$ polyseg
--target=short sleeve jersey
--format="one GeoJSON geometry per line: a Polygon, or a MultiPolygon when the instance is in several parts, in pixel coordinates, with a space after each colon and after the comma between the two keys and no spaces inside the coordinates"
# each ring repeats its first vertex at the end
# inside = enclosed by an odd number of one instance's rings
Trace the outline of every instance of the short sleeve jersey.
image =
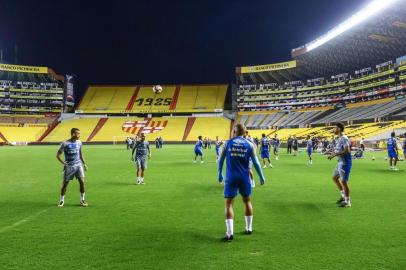
{"type": "MultiPolygon", "coordinates": [[[[336,152],[342,152],[347,146],[350,150],[350,142],[347,136],[343,135],[337,139],[335,149],[336,152]]],[[[338,162],[340,162],[344,164],[352,164],[352,162],[351,153],[349,152],[342,156],[338,156],[338,162]]]]}
{"type": "Polygon", "coordinates": [[[65,162],[66,162],[68,166],[75,166],[82,165],[82,162],[80,157],[80,153],[82,145],[82,143],[79,139],[73,142],[71,140],[67,140],[60,145],[59,151],[62,151],[64,154],[65,162]]]}

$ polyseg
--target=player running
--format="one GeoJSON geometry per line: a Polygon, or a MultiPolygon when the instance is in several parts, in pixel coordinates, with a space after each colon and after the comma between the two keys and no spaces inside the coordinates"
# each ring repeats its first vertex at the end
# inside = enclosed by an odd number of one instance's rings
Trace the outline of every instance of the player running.
{"type": "Polygon", "coordinates": [[[262,137],[260,143],[260,148],[261,158],[263,161],[263,168],[267,168],[266,161],[267,159],[270,168],[272,168],[272,166],[270,158],[270,142],[268,138],[267,138],[265,134],[262,134],[262,137]]]}
{"type": "Polygon", "coordinates": [[[338,162],[334,171],[332,178],[339,190],[341,195],[337,203],[340,207],[344,207],[346,208],[351,207],[350,196],[350,190],[348,184],[349,179],[349,175],[351,171],[352,165],[352,160],[350,146],[350,142],[347,136],[343,135],[344,129],[344,125],[340,123],[337,123],[333,133],[338,136],[336,142],[335,151],[327,158],[330,160],[337,156],[338,162]]]}
{"type": "Polygon", "coordinates": [[[396,167],[398,159],[398,151],[397,142],[395,136],[396,136],[394,131],[393,133],[392,131],[391,136],[387,141],[387,146],[388,154],[390,169],[391,170],[397,171],[398,170],[396,167]]]}
{"type": "Polygon", "coordinates": [[[148,140],[146,142],[146,137],[144,133],[141,133],[140,138],[140,139],[136,141],[132,151],[132,155],[131,160],[136,162],[137,170],[137,177],[136,184],[139,185],[143,185],[145,184],[144,179],[144,173],[147,168],[147,159],[151,159],[151,153],[148,140]],[[134,156],[135,153],[135,158],[134,156]]]}
{"type": "Polygon", "coordinates": [[[80,206],[87,207],[88,205],[85,200],[85,178],[84,171],[88,169],[82,153],[82,142],[79,140],[80,136],[80,130],[76,128],[71,128],[71,138],[61,144],[56,156],[57,160],[64,166],[63,175],[63,180],[58,207],[63,207],[67,187],[70,181],[76,176],[80,186],[80,206]],[[64,161],[61,157],[62,153],[64,154],[64,161]]]}
{"type": "Polygon", "coordinates": [[[309,158],[308,165],[312,165],[313,163],[312,159],[313,147],[313,141],[308,134],[306,141],[307,139],[306,145],[307,143],[307,153],[309,158]]]}
{"type": "Polygon", "coordinates": [[[216,160],[218,160],[220,153],[220,149],[223,144],[223,142],[219,140],[218,136],[216,136],[215,144],[216,160]]]}
{"type": "Polygon", "coordinates": [[[234,215],[233,204],[238,191],[241,194],[245,208],[245,219],[246,225],[245,230],[245,234],[252,234],[253,230],[252,224],[253,222],[253,210],[250,197],[252,190],[250,180],[250,170],[249,163],[251,159],[260,179],[261,185],[265,184],[265,179],[261,170],[260,164],[257,157],[255,149],[253,144],[243,137],[245,128],[242,124],[236,124],[234,128],[234,137],[227,142],[221,153],[218,165],[218,178],[219,182],[223,182],[223,176],[222,171],[225,159],[226,161],[226,176],[224,189],[225,205],[226,219],[225,221],[227,230],[223,240],[229,242],[233,240],[234,229],[233,226],[234,215]]]}
{"type": "Polygon", "coordinates": [[[202,163],[204,163],[203,156],[203,150],[202,152],[203,146],[203,141],[202,136],[198,136],[198,140],[195,145],[194,149],[195,155],[194,163],[198,162],[197,161],[197,157],[200,156],[201,162],[202,163]]]}
{"type": "Polygon", "coordinates": [[[277,134],[275,134],[273,140],[273,152],[275,156],[275,159],[278,160],[279,160],[279,153],[280,141],[278,137],[277,138],[277,134]]]}

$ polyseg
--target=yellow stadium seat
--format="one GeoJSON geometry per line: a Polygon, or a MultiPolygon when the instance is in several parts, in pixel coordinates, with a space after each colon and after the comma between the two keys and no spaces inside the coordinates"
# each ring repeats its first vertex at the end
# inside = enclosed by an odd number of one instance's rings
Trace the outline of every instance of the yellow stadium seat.
{"type": "Polygon", "coordinates": [[[213,140],[218,136],[220,140],[228,140],[230,136],[231,125],[231,121],[225,118],[221,117],[214,118],[212,117],[201,117],[196,119],[192,128],[186,140],[189,141],[193,141],[197,140],[198,136],[201,136],[209,138],[213,140]]]}
{"type": "Polygon", "coordinates": [[[0,133],[6,138],[8,142],[25,142],[29,143],[37,141],[38,138],[46,131],[47,127],[46,125],[38,126],[28,126],[20,127],[17,125],[15,126],[0,126],[0,133]]]}
{"type": "Polygon", "coordinates": [[[161,93],[157,94],[152,91],[152,86],[89,86],[77,110],[86,113],[138,113],[171,112],[214,112],[212,111],[223,109],[228,86],[226,85],[196,85],[192,86],[188,85],[164,85],[161,93]]]}
{"type": "Polygon", "coordinates": [[[152,112],[169,112],[171,103],[173,99],[176,88],[176,86],[163,86],[163,90],[161,93],[157,94],[154,93],[151,86],[144,86],[139,88],[139,92],[137,96],[136,102],[135,102],[131,112],[141,112],[145,113],[152,112]]]}
{"type": "Polygon", "coordinates": [[[81,132],[81,141],[85,142],[88,138],[96,126],[100,118],[83,118],[79,119],[69,120],[59,123],[56,127],[42,142],[61,142],[65,140],[70,138],[70,130],[73,128],[78,128],[81,132]]]}
{"type": "Polygon", "coordinates": [[[85,95],[82,100],[78,109],[85,112],[97,112],[101,113],[106,112],[122,112],[126,110],[126,108],[132,97],[136,88],[135,86],[127,87],[101,86],[90,86],[87,90],[85,95]]]}
{"type": "MultiPolygon", "coordinates": [[[[110,117],[105,124],[92,140],[92,142],[104,142],[117,140],[118,141],[124,141],[126,137],[133,137],[135,134],[127,132],[123,130],[123,126],[126,122],[139,121],[144,121],[144,118],[128,117],[110,117]]],[[[159,131],[153,133],[147,134],[147,138],[150,142],[161,136],[165,141],[182,141],[183,136],[185,129],[187,121],[187,117],[179,118],[167,118],[153,118],[149,120],[151,124],[160,122],[161,126],[162,126],[166,120],[166,127],[159,131]]]]}

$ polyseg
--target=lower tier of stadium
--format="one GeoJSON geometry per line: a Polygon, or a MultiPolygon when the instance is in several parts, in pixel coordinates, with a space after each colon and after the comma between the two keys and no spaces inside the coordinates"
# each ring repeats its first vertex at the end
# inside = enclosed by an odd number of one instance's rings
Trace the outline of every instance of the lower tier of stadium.
{"type": "Polygon", "coordinates": [[[213,140],[218,136],[221,140],[229,139],[232,121],[222,117],[170,117],[148,118],[126,117],[110,117],[108,118],[82,118],[64,121],[60,123],[50,131],[48,135],[41,141],[50,143],[55,142],[60,142],[68,138],[71,128],[80,128],[82,141],[89,142],[123,142],[127,137],[131,137],[141,132],[147,133],[148,141],[152,141],[161,136],[165,141],[176,142],[185,142],[196,141],[198,136],[210,138],[213,140]]]}
{"type": "MultiPolygon", "coordinates": [[[[17,124],[0,124],[0,143],[58,143],[69,138],[70,129],[78,127],[81,131],[81,139],[83,142],[96,143],[101,143],[124,142],[127,137],[131,137],[140,132],[141,130],[146,133],[149,141],[154,141],[157,137],[161,137],[167,142],[192,142],[196,141],[198,136],[202,136],[214,140],[217,136],[222,140],[226,140],[230,138],[230,133],[232,125],[232,121],[222,117],[183,117],[153,118],[119,117],[101,118],[95,117],[93,118],[83,118],[67,120],[59,123],[53,126],[49,126],[41,124],[27,124],[22,126],[17,124]]],[[[351,140],[357,141],[363,138],[367,140],[376,140],[383,139],[392,131],[397,131],[403,134],[406,130],[406,121],[400,120],[396,121],[379,122],[347,125],[345,132],[351,140]],[[378,137],[382,134],[382,138],[378,137]]],[[[331,138],[333,127],[329,125],[320,127],[287,128],[273,129],[257,129],[249,130],[250,136],[259,138],[264,134],[272,137],[276,135],[284,142],[291,136],[295,136],[300,140],[304,140],[308,136],[320,138],[331,138]]]]}
{"type": "MultiPolygon", "coordinates": [[[[356,124],[350,125],[345,128],[345,134],[353,141],[358,141],[362,139],[372,139],[376,140],[380,139],[378,135],[387,133],[396,130],[402,130],[402,134],[406,128],[406,121],[391,121],[387,122],[383,122],[360,124],[356,124]]],[[[299,139],[305,140],[307,136],[321,138],[330,138],[333,134],[333,126],[325,126],[321,127],[297,128],[271,129],[249,130],[252,137],[256,137],[260,138],[263,133],[271,137],[277,135],[279,139],[284,142],[291,136],[295,136],[299,139]]]]}

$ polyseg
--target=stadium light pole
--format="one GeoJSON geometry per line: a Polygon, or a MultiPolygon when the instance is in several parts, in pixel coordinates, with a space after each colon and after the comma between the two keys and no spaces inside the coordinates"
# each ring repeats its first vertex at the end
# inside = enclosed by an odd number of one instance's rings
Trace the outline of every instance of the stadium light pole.
{"type": "Polygon", "coordinates": [[[385,9],[390,6],[399,1],[400,0],[374,0],[365,7],[345,21],[333,29],[323,36],[316,40],[310,43],[306,47],[307,51],[311,51],[324,44],[345,32],[357,25],[365,21],[369,18],[377,14],[385,9]]]}

